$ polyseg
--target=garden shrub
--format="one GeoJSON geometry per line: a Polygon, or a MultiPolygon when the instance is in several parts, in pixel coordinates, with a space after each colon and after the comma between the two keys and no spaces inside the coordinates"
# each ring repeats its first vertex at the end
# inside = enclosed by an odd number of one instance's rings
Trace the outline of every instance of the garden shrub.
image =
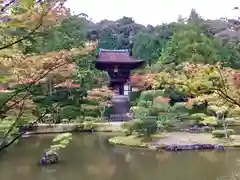
{"type": "Polygon", "coordinates": [[[81,115],[81,113],[80,108],[76,106],[72,105],[67,105],[63,107],[62,106],[60,113],[60,118],[63,119],[77,119],[75,118],[81,115]]]}
{"type": "Polygon", "coordinates": [[[189,113],[189,109],[185,106],[187,106],[186,102],[178,102],[174,104],[171,108],[171,112],[175,114],[174,115],[176,119],[177,120],[184,121],[191,120],[189,113]]]}
{"type": "Polygon", "coordinates": [[[88,122],[84,123],[84,126],[83,131],[95,131],[97,127],[97,125],[91,122],[88,122]]]}
{"type": "Polygon", "coordinates": [[[171,104],[172,102],[173,104],[177,102],[183,102],[187,101],[187,94],[184,93],[170,87],[171,88],[166,88],[165,92],[165,96],[168,97],[170,97],[171,100],[171,104]]]}
{"type": "MultiPolygon", "coordinates": [[[[213,137],[220,138],[226,137],[225,136],[225,130],[216,130],[212,131],[212,133],[213,137]]],[[[227,133],[228,137],[234,134],[234,130],[232,129],[227,129],[227,133]]]]}
{"type": "Polygon", "coordinates": [[[77,125],[76,131],[91,132],[96,130],[98,126],[95,124],[91,122],[84,122],[86,123],[81,123],[77,125]]]}
{"type": "Polygon", "coordinates": [[[155,90],[153,95],[154,97],[155,98],[160,96],[165,97],[165,90],[163,89],[158,89],[160,90],[155,90]]]}
{"type": "Polygon", "coordinates": [[[228,116],[231,117],[240,117],[240,108],[238,107],[234,108],[233,108],[229,110],[228,116]]]}
{"type": "Polygon", "coordinates": [[[202,122],[201,120],[201,124],[205,125],[216,126],[218,125],[217,117],[213,116],[207,116],[209,117],[205,117],[203,120],[202,122]]]}
{"type": "Polygon", "coordinates": [[[14,92],[0,92],[0,106],[2,106],[4,102],[10,98],[14,95],[14,92]]]}
{"type": "Polygon", "coordinates": [[[139,119],[137,120],[135,120],[134,123],[133,128],[136,133],[140,136],[144,136],[149,137],[153,134],[157,132],[158,129],[157,122],[156,120],[148,119],[141,120],[139,119]]]}
{"type": "Polygon", "coordinates": [[[154,99],[155,98],[161,96],[161,97],[165,97],[165,91],[163,90],[149,90],[141,92],[139,99],[139,102],[144,101],[148,102],[149,101],[153,101],[154,99]]]}
{"type": "Polygon", "coordinates": [[[202,113],[195,113],[190,115],[191,119],[195,120],[197,124],[198,123],[199,123],[204,120],[207,116],[206,114],[202,113]]]}
{"type": "Polygon", "coordinates": [[[112,107],[108,107],[105,109],[104,116],[105,117],[110,117],[110,115],[112,115],[114,111],[113,107],[111,106],[112,107]]]}
{"type": "Polygon", "coordinates": [[[186,102],[176,102],[173,106],[173,107],[175,110],[188,111],[187,104],[186,102]]]}
{"type": "Polygon", "coordinates": [[[88,110],[84,111],[84,114],[85,116],[98,117],[100,116],[100,112],[97,110],[88,110]]]}
{"type": "Polygon", "coordinates": [[[226,111],[227,107],[223,106],[224,107],[220,107],[213,105],[209,105],[211,106],[207,106],[207,112],[209,115],[216,116],[217,114],[217,112],[222,111],[220,112],[225,111],[226,111]]]}
{"type": "Polygon", "coordinates": [[[93,117],[88,116],[84,117],[84,119],[85,123],[86,121],[89,122],[102,122],[103,120],[102,119],[98,117],[93,117]]]}
{"type": "Polygon", "coordinates": [[[130,92],[129,96],[130,100],[131,101],[132,101],[136,102],[139,98],[141,94],[141,91],[133,91],[135,92],[130,92]]]}
{"type": "Polygon", "coordinates": [[[137,104],[137,107],[144,107],[146,108],[151,105],[149,104],[153,101],[148,101],[140,100],[142,101],[139,100],[137,104]]]}
{"type": "Polygon", "coordinates": [[[155,91],[153,90],[149,90],[147,91],[143,91],[140,96],[139,99],[140,103],[142,101],[153,101],[155,91]]]}
{"type": "Polygon", "coordinates": [[[76,125],[76,127],[75,131],[83,131],[84,127],[84,124],[82,123],[80,123],[76,125]]]}
{"type": "Polygon", "coordinates": [[[125,136],[128,136],[132,135],[132,131],[127,130],[129,129],[124,129],[123,133],[124,133],[125,136]]]}
{"type": "Polygon", "coordinates": [[[132,106],[130,110],[133,115],[133,117],[141,117],[145,116],[149,114],[149,109],[144,107],[138,106],[134,106],[133,108],[132,106]]]}
{"type": "Polygon", "coordinates": [[[126,122],[122,124],[121,123],[121,127],[124,131],[124,134],[127,136],[132,135],[132,134],[134,130],[134,123],[135,123],[133,119],[132,121],[126,122]]]}
{"type": "MultiPolygon", "coordinates": [[[[163,129],[170,127],[171,123],[175,118],[176,120],[176,112],[173,112],[169,102],[170,99],[165,97],[157,96],[151,101],[148,100],[151,98],[146,98],[147,100],[140,100],[138,106],[132,107],[131,110],[132,113],[134,118],[134,123],[132,127],[134,132],[135,132],[140,136],[144,136],[148,137],[157,132],[158,130],[163,129]]],[[[153,92],[152,90],[151,93],[153,92]]]]}

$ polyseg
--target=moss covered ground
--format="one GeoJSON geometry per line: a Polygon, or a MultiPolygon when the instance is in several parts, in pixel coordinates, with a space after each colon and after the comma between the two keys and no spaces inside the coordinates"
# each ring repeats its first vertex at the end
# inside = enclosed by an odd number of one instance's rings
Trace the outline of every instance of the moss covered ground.
{"type": "Polygon", "coordinates": [[[223,145],[226,147],[240,147],[240,135],[235,135],[231,136],[231,139],[219,138],[213,138],[213,136],[209,133],[199,133],[199,134],[183,132],[172,132],[170,133],[166,133],[153,135],[151,139],[152,140],[146,140],[146,139],[142,137],[138,137],[137,135],[125,136],[116,136],[109,139],[109,143],[117,145],[129,146],[130,147],[149,148],[153,144],[159,148],[163,147],[165,145],[182,145],[203,144],[210,144],[223,145]]]}

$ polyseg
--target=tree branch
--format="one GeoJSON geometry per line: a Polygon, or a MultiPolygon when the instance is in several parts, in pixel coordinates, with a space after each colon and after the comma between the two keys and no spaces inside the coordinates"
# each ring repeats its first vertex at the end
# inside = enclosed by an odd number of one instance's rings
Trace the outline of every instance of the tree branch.
{"type": "Polygon", "coordinates": [[[5,142],[5,141],[15,126],[22,115],[23,113],[25,101],[23,101],[20,108],[18,115],[15,120],[13,124],[11,126],[6,133],[3,138],[4,142],[5,142]]]}
{"type": "MultiPolygon", "coordinates": [[[[11,140],[11,141],[6,144],[5,143],[2,147],[0,143],[0,152],[7,148],[11,145],[17,140],[23,136],[21,135],[23,135],[27,132],[25,131],[23,132],[22,132],[11,140]]],[[[28,126],[32,126],[38,122],[45,117],[45,115],[49,113],[46,109],[46,112],[38,118],[32,123],[28,124],[28,126]]],[[[52,110],[54,110],[60,106],[60,104],[59,104],[55,106],[52,110]]]]}
{"type": "MultiPolygon", "coordinates": [[[[41,76],[37,78],[31,83],[27,86],[25,87],[20,90],[16,91],[13,95],[4,102],[0,108],[0,109],[1,110],[5,107],[6,103],[13,99],[15,97],[21,92],[27,91],[37,82],[49,74],[51,71],[56,69],[68,63],[66,62],[59,64],[56,66],[52,68],[51,68],[41,76]]],[[[23,98],[18,101],[17,101],[11,105],[11,106],[6,109],[8,110],[1,111],[0,112],[0,115],[7,112],[10,108],[17,104],[21,101],[27,97],[24,96],[23,98]]]]}
{"type": "Polygon", "coordinates": [[[14,45],[15,44],[19,43],[26,39],[27,39],[37,31],[43,24],[44,18],[48,13],[52,7],[51,7],[47,9],[45,13],[44,10],[40,18],[39,23],[32,31],[25,36],[21,38],[20,38],[17,40],[9,44],[3,45],[1,48],[0,46],[0,50],[2,50],[10,47],[14,45]]]}

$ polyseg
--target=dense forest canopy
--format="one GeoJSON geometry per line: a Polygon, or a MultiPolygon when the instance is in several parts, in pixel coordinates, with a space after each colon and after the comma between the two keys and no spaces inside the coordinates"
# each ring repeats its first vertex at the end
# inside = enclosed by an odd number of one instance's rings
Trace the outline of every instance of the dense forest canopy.
{"type": "Polygon", "coordinates": [[[134,57],[146,60],[149,64],[156,63],[161,55],[168,61],[172,58],[171,51],[174,52],[178,46],[182,46],[177,50],[181,51],[181,57],[176,57],[178,62],[186,58],[189,59],[193,59],[197,58],[197,61],[206,61],[207,57],[214,56],[214,60],[226,60],[229,65],[239,67],[240,65],[238,61],[239,53],[239,43],[240,37],[239,33],[240,21],[236,19],[222,19],[208,20],[204,19],[193,9],[188,17],[184,19],[180,17],[176,22],[168,23],[170,24],[165,23],[155,26],[149,25],[145,26],[137,23],[130,17],[124,17],[116,21],[104,20],[96,23],[86,20],[87,34],[87,38],[92,40],[95,39],[99,39],[99,45],[101,48],[114,49],[125,49],[129,47],[129,39],[133,39],[134,43],[133,52],[134,50],[134,57]],[[192,54],[193,49],[197,50],[192,54]],[[211,51],[212,54],[206,54],[211,51]]]}

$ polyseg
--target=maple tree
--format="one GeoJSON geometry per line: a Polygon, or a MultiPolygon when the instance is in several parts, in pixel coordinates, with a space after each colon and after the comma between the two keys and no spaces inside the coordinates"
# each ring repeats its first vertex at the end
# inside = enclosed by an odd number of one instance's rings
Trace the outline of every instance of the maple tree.
{"type": "MultiPolygon", "coordinates": [[[[74,58],[76,57],[80,58],[85,56],[94,51],[97,45],[97,42],[84,42],[77,46],[66,49],[51,50],[37,53],[31,52],[26,53],[23,48],[27,43],[31,43],[30,39],[36,38],[60,25],[65,20],[69,18],[69,10],[64,7],[64,1],[59,0],[53,1],[37,1],[37,5],[35,1],[27,1],[23,0],[15,3],[4,4],[0,1],[1,7],[0,21],[4,22],[0,24],[0,36],[2,40],[0,46],[0,70],[2,75],[0,79],[0,83],[6,83],[12,89],[0,103],[0,113],[1,117],[6,117],[3,119],[9,121],[11,124],[10,128],[5,132],[4,141],[14,128],[19,127],[22,125],[32,125],[40,121],[50,110],[53,112],[60,106],[56,103],[53,107],[49,107],[44,113],[36,113],[36,104],[32,102],[33,95],[31,92],[32,88],[38,84],[47,85],[51,88],[66,81],[71,80],[73,74],[77,72],[77,65],[74,58]],[[19,89],[15,86],[19,84],[24,84],[19,89]],[[24,119],[28,119],[27,123],[24,119]]],[[[8,143],[1,146],[0,150],[6,148],[26,132],[20,132],[8,143]]]]}
{"type": "Polygon", "coordinates": [[[32,0],[30,1],[26,0],[14,1],[15,0],[10,1],[0,0],[0,7],[1,11],[0,16],[1,23],[0,27],[1,33],[1,37],[4,41],[1,42],[0,49],[1,50],[8,48],[14,45],[18,46],[18,44],[27,39],[38,32],[43,32],[55,25],[60,23],[66,18],[70,15],[69,9],[65,8],[64,5],[65,0],[37,1],[32,0]]]}
{"type": "MultiPolygon", "coordinates": [[[[146,74],[144,78],[141,79],[142,88],[162,89],[172,87],[182,92],[186,93],[191,97],[196,97],[197,99],[204,98],[201,100],[212,99],[210,96],[214,97],[219,100],[217,102],[221,105],[226,104],[240,107],[240,103],[239,78],[239,72],[230,68],[223,67],[219,64],[210,65],[208,64],[198,64],[184,63],[180,65],[179,70],[169,71],[163,71],[159,73],[151,74],[146,74]]],[[[134,75],[132,78],[135,79],[134,75]]],[[[133,79],[133,84],[135,81],[133,79]]]]}

